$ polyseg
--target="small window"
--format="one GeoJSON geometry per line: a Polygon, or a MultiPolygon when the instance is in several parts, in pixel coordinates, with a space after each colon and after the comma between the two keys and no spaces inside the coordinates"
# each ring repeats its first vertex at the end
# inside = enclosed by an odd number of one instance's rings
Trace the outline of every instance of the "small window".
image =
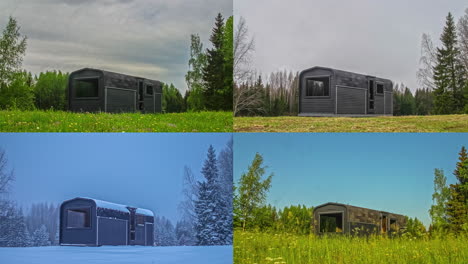
{"type": "Polygon", "coordinates": [[[67,228],[89,228],[90,226],[90,209],[88,208],[83,208],[79,209],[71,209],[67,210],[67,228]]]}
{"type": "Polygon", "coordinates": [[[90,79],[76,79],[74,82],[75,92],[75,96],[78,98],[93,98],[98,97],[98,86],[99,80],[96,78],[92,78],[90,79]]]}
{"type": "Polygon", "coordinates": [[[380,83],[377,83],[377,88],[376,93],[379,94],[383,94],[384,92],[384,85],[380,83]]]}
{"type": "Polygon", "coordinates": [[[153,95],[153,86],[151,86],[147,85],[146,88],[146,94],[149,95],[153,95]]]}
{"type": "Polygon", "coordinates": [[[136,215],[136,221],[137,225],[144,225],[145,221],[145,216],[143,215],[136,215]]]}
{"type": "Polygon", "coordinates": [[[330,96],[329,78],[327,77],[316,77],[314,78],[310,78],[306,79],[306,96],[320,97],[329,96],[330,96]]]}

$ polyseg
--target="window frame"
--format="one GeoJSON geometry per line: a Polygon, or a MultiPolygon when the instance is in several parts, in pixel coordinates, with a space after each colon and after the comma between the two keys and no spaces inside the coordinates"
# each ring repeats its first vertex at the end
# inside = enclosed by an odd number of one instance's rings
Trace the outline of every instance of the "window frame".
{"type": "Polygon", "coordinates": [[[344,234],[345,232],[345,211],[328,211],[326,212],[318,212],[319,219],[318,220],[318,232],[321,233],[326,233],[331,234],[335,233],[340,234],[344,234]],[[321,232],[321,227],[322,221],[321,219],[322,215],[329,215],[332,214],[341,214],[341,218],[342,224],[341,232],[321,232]]]}
{"type": "Polygon", "coordinates": [[[323,99],[330,99],[331,97],[331,76],[329,75],[319,75],[315,76],[305,77],[305,93],[304,98],[323,99]],[[328,95],[319,96],[315,95],[307,95],[307,84],[308,80],[319,79],[323,78],[321,79],[326,78],[328,79],[328,95]]]}
{"type": "Polygon", "coordinates": [[[66,229],[78,230],[85,229],[92,229],[92,224],[91,209],[93,209],[89,206],[85,207],[76,207],[66,208],[67,213],[66,216],[66,229]],[[69,211],[78,211],[80,210],[87,210],[88,212],[89,227],[70,227],[69,224],[69,211]]]}
{"type": "Polygon", "coordinates": [[[378,95],[383,95],[385,91],[385,87],[383,82],[376,82],[375,85],[376,85],[375,90],[375,94],[378,95]],[[382,93],[379,93],[379,89],[378,88],[380,84],[382,87],[382,93]]]}
{"type": "Polygon", "coordinates": [[[80,100],[99,99],[100,97],[100,92],[99,90],[101,78],[100,76],[92,76],[88,77],[84,77],[74,78],[73,77],[74,99],[80,100]],[[97,96],[95,97],[81,97],[77,96],[77,90],[76,81],[84,80],[88,80],[89,79],[96,79],[97,81],[97,96]]]}
{"type": "Polygon", "coordinates": [[[154,86],[152,85],[145,84],[145,95],[149,96],[153,96],[154,94],[154,86]],[[151,87],[151,91],[153,92],[149,93],[148,92],[148,88],[151,87]]]}

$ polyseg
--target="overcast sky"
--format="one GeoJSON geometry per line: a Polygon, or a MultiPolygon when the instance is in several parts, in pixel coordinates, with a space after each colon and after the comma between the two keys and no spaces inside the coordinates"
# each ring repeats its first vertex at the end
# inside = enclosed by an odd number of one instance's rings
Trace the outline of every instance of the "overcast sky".
{"type": "Polygon", "coordinates": [[[255,37],[256,51],[253,65],[264,74],[283,69],[298,71],[318,65],[374,75],[391,79],[395,82],[403,82],[413,90],[417,87],[416,74],[420,56],[420,43],[422,33],[429,33],[435,42],[439,43],[440,34],[445,23],[445,18],[449,11],[458,19],[468,7],[467,0],[416,0],[412,1],[396,0],[392,1],[384,0],[340,0],[330,1],[308,0],[258,0],[254,1],[242,0],[234,0],[234,15],[245,17],[250,33],[255,37]]]}
{"type": "Polygon", "coordinates": [[[73,71],[85,67],[100,68],[174,83],[181,90],[186,90],[186,86],[184,76],[188,68],[187,64],[189,56],[190,34],[199,33],[206,47],[209,43],[208,39],[214,24],[214,19],[219,11],[226,17],[232,15],[232,0],[74,0],[0,0],[0,26],[3,30],[8,20],[9,15],[16,17],[21,27],[21,33],[28,37],[28,46],[24,63],[26,70],[36,73],[47,70],[73,71]]]}
{"type": "Polygon", "coordinates": [[[179,212],[177,208],[182,198],[181,194],[184,166],[189,166],[198,179],[202,179],[201,171],[210,143],[216,149],[216,153],[223,149],[231,137],[231,133],[137,133],[133,134],[103,133],[0,133],[0,148],[6,151],[10,167],[14,169],[16,178],[12,190],[12,198],[26,207],[35,202],[49,202],[58,203],[76,197],[90,197],[111,202],[135,206],[152,210],[158,216],[164,216],[174,221],[178,220],[179,212]]]}

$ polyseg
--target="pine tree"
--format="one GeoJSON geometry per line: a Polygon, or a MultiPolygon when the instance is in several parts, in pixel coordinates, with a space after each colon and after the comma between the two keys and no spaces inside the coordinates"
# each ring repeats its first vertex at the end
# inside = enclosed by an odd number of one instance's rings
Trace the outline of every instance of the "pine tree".
{"type": "Polygon", "coordinates": [[[434,69],[434,78],[436,87],[434,91],[434,108],[436,114],[450,114],[462,112],[465,100],[463,90],[466,82],[464,78],[465,70],[459,59],[460,57],[460,52],[458,46],[456,29],[453,16],[450,12],[446,19],[446,24],[441,36],[442,48],[437,48],[437,63],[434,69]]]}
{"type": "Polygon", "coordinates": [[[40,228],[35,230],[32,235],[31,240],[31,245],[36,247],[49,246],[51,244],[49,240],[49,234],[44,224],[40,228]]]}
{"type": "Polygon", "coordinates": [[[232,110],[232,103],[229,105],[225,105],[223,98],[223,92],[225,84],[225,78],[226,76],[223,50],[224,42],[224,20],[221,14],[219,13],[215,20],[215,26],[212,31],[210,38],[213,47],[206,50],[207,58],[207,63],[203,70],[203,79],[205,83],[205,89],[203,93],[204,97],[205,105],[208,110],[232,110]]]}
{"type": "Polygon", "coordinates": [[[459,160],[455,169],[454,174],[456,176],[457,182],[456,184],[450,184],[450,195],[449,199],[447,203],[447,211],[449,226],[450,230],[456,233],[462,232],[463,231],[468,232],[468,157],[465,146],[463,146],[459,154],[459,160]]]}

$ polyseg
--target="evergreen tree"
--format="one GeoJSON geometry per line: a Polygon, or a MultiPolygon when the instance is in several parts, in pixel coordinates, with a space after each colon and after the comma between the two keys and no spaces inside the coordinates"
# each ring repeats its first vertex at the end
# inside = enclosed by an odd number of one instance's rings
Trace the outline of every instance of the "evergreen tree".
{"type": "Polygon", "coordinates": [[[232,111],[232,103],[229,105],[225,105],[223,94],[225,85],[225,77],[228,75],[225,71],[225,59],[223,51],[224,47],[224,20],[221,14],[219,13],[215,20],[215,26],[212,31],[210,38],[213,47],[206,50],[207,58],[207,63],[203,70],[203,79],[205,83],[205,88],[203,92],[205,105],[208,110],[225,110],[232,111]]]}
{"type": "Polygon", "coordinates": [[[248,222],[253,219],[253,214],[255,210],[263,205],[266,199],[266,194],[270,187],[273,174],[270,174],[266,179],[262,180],[266,168],[263,165],[263,157],[257,153],[248,169],[248,172],[243,174],[239,180],[238,195],[236,204],[239,208],[234,210],[239,213],[239,219],[242,223],[242,229],[245,230],[248,222]]]}
{"type": "Polygon", "coordinates": [[[31,245],[30,236],[26,227],[23,215],[21,209],[18,209],[14,203],[6,201],[2,201],[2,212],[0,212],[0,247],[27,247],[31,245]]]}
{"type": "Polygon", "coordinates": [[[180,220],[182,221],[178,221],[175,228],[175,232],[177,241],[177,245],[186,246],[192,246],[196,245],[196,241],[194,236],[193,235],[195,231],[194,231],[192,223],[189,222],[184,220],[180,220]]]}
{"type": "Polygon", "coordinates": [[[463,111],[465,101],[463,90],[465,87],[465,70],[460,61],[460,52],[458,47],[456,30],[453,16],[450,12],[446,19],[446,24],[441,36],[442,48],[437,48],[437,63],[434,69],[434,78],[436,87],[434,91],[434,112],[437,114],[448,114],[459,113],[463,111]]]}
{"type": "Polygon", "coordinates": [[[210,145],[204,165],[201,172],[205,179],[205,181],[199,182],[198,195],[198,199],[195,203],[195,210],[197,217],[197,222],[195,226],[197,240],[198,245],[219,245],[228,244],[228,241],[232,235],[232,226],[230,225],[228,216],[225,214],[226,204],[221,195],[221,190],[219,187],[219,175],[216,156],[214,148],[210,145]]]}
{"type": "Polygon", "coordinates": [[[171,220],[164,218],[166,217],[156,217],[155,220],[154,230],[155,240],[155,245],[158,246],[173,246],[177,245],[177,243],[175,231],[174,227],[170,221],[171,220]]]}
{"type": "Polygon", "coordinates": [[[433,103],[433,97],[432,93],[433,92],[428,89],[417,89],[415,95],[414,99],[415,99],[416,114],[419,115],[428,115],[432,113],[433,103]]]}
{"type": "Polygon", "coordinates": [[[432,222],[431,227],[432,225],[432,231],[439,232],[443,232],[447,227],[447,215],[446,204],[449,198],[450,191],[446,184],[446,178],[442,169],[435,169],[434,176],[434,192],[432,196],[433,204],[429,211],[431,218],[432,222]]]}
{"type": "Polygon", "coordinates": [[[462,147],[454,174],[456,176],[457,182],[456,184],[450,184],[450,195],[449,199],[447,203],[447,211],[449,226],[450,230],[456,233],[462,232],[463,231],[468,232],[468,156],[465,147],[462,147]]]}
{"type": "Polygon", "coordinates": [[[37,78],[34,90],[35,96],[35,103],[37,108],[45,110],[51,109],[58,110],[67,110],[67,92],[68,80],[69,74],[58,71],[46,71],[48,72],[41,73],[37,78]]]}
{"type": "Polygon", "coordinates": [[[32,235],[31,240],[31,245],[37,247],[48,246],[52,245],[51,244],[49,240],[49,234],[47,230],[46,229],[45,225],[42,225],[40,228],[35,230],[32,235]]]}
{"type": "Polygon", "coordinates": [[[163,109],[166,113],[170,113],[181,112],[185,111],[185,105],[184,100],[179,90],[171,83],[170,85],[166,84],[163,84],[163,99],[162,103],[163,109]]]}

